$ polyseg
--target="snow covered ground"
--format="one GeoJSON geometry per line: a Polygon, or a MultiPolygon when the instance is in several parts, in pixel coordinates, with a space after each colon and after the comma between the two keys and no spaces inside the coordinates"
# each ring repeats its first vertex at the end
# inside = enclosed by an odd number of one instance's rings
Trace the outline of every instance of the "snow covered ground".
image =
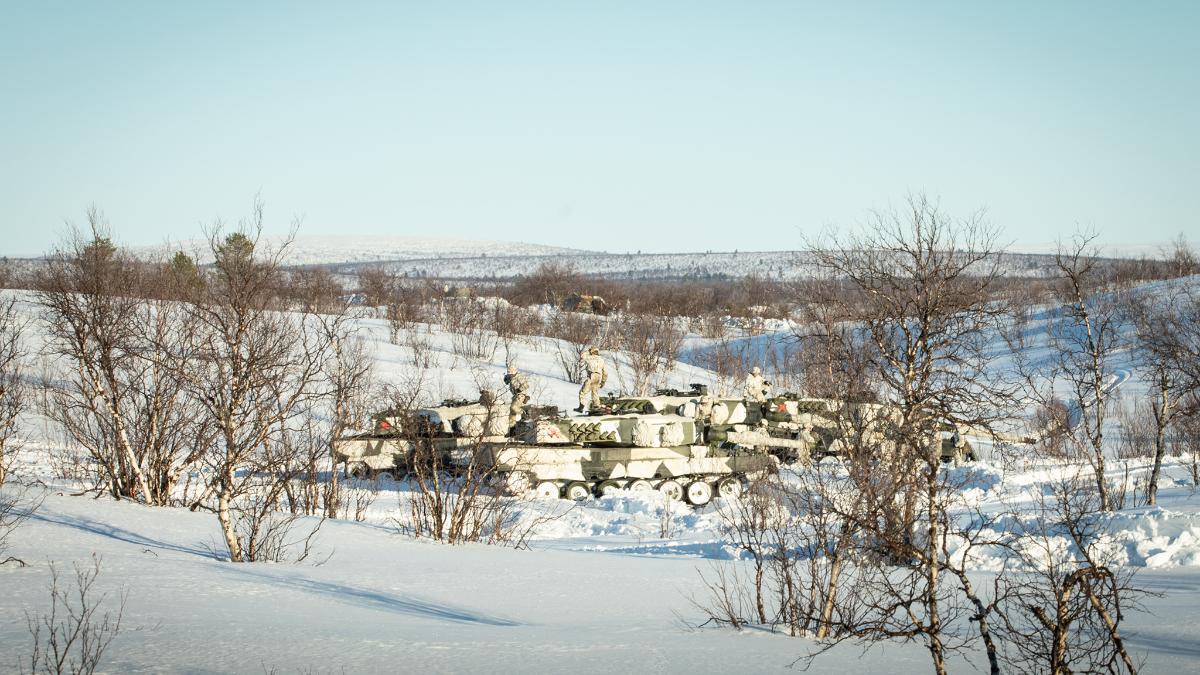
{"type": "MultiPolygon", "coordinates": [[[[720,531],[721,500],[699,509],[664,502],[656,495],[623,494],[580,502],[530,502],[521,507],[527,522],[542,518],[528,551],[481,545],[444,546],[399,535],[393,522],[409,498],[405,484],[383,485],[364,522],[325,521],[311,559],[295,565],[225,563],[215,517],[178,508],[150,508],[71,494],[76,486],[53,475],[47,456],[61,444],[57,432],[34,415],[23,426],[29,441],[17,468],[23,480],[41,484],[26,495],[45,494],[37,513],[12,535],[8,552],[30,566],[0,565],[0,673],[18,670],[30,644],[25,615],[46,611],[50,561],[65,569],[98,556],[103,566],[97,589],[107,592],[110,608],[120,593],[127,593],[123,629],[104,659],[105,672],[554,672],[782,671],[813,647],[813,642],[762,631],[698,627],[705,615],[691,603],[706,600],[700,574],[715,565],[743,565],[720,531]]],[[[1200,497],[1182,460],[1172,460],[1166,468],[1158,507],[1125,508],[1104,518],[1102,529],[1112,538],[1112,563],[1138,569],[1138,585],[1163,595],[1145,599],[1148,612],[1131,614],[1123,631],[1151,672],[1199,672],[1200,664],[1200,497]]],[[[473,395],[481,385],[499,389],[507,356],[534,380],[534,402],[572,408],[576,387],[564,380],[556,341],[538,337],[498,345],[488,358],[455,357],[452,338],[435,326],[417,325],[414,334],[427,345],[433,365],[420,373],[409,347],[389,344],[383,320],[361,319],[359,332],[372,346],[380,378],[395,383],[419,383],[429,400],[473,395]]],[[[964,479],[968,499],[985,510],[999,511],[1032,500],[1065,468],[1050,462],[1015,462],[1003,452],[986,449],[984,462],[948,470],[964,479]]],[[[863,652],[853,644],[843,644],[815,661],[815,672],[928,672],[929,656],[919,643],[892,643],[863,652]]],[[[678,363],[664,384],[717,383],[716,375],[695,365],[710,342],[692,335],[687,363],[678,363]]],[[[1122,362],[1114,387],[1133,394],[1145,387],[1133,362],[1122,362]]],[[[1110,465],[1113,479],[1146,475],[1145,460],[1110,465]]],[[[953,658],[951,673],[987,667],[980,652],[953,658]]],[[[978,580],[986,583],[1001,559],[986,552],[977,560],[978,580]]],[[[618,387],[631,380],[628,369],[618,363],[611,380],[618,387]]],[[[744,338],[754,345],[785,343],[777,335],[744,338]]],[[[817,470],[837,472],[836,462],[817,470]]]]}

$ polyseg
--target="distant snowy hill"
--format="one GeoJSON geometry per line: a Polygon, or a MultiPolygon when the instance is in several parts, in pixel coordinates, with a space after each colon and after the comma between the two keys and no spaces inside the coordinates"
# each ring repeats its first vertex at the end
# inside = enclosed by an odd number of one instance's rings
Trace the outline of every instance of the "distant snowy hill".
{"type": "MultiPolygon", "coordinates": [[[[609,278],[644,279],[705,278],[744,278],[752,275],[767,279],[792,280],[812,277],[816,271],[811,253],[804,251],[707,251],[690,253],[597,253],[575,252],[533,255],[504,255],[489,253],[485,256],[452,256],[399,259],[367,263],[363,262],[329,265],[337,273],[351,275],[368,264],[377,265],[394,272],[412,277],[470,280],[508,279],[527,274],[546,263],[566,263],[581,274],[609,278]]],[[[1005,255],[1002,265],[1007,274],[1020,277],[1045,277],[1054,274],[1054,255],[1012,252],[1005,255]]]]}
{"type": "MultiPolygon", "coordinates": [[[[545,263],[565,263],[584,275],[620,279],[689,279],[757,277],[787,281],[813,276],[812,254],[806,251],[711,251],[659,253],[590,251],[520,242],[427,237],[351,235],[347,236],[300,236],[290,243],[282,259],[285,266],[323,266],[348,278],[367,266],[377,266],[409,277],[472,281],[509,279],[528,274],[545,263]]],[[[1041,277],[1054,274],[1054,245],[1015,246],[1005,257],[1002,265],[1010,276],[1041,277]]],[[[147,259],[165,257],[180,249],[193,255],[202,263],[211,262],[207,242],[199,239],[131,248],[135,255],[147,259]]],[[[1161,247],[1127,246],[1101,251],[1109,259],[1163,256],[1161,247]]],[[[40,259],[9,259],[2,264],[15,272],[26,272],[40,265],[40,259]]],[[[263,241],[264,248],[280,247],[282,239],[272,236],[263,241]]]]}
{"type": "MultiPolygon", "coordinates": [[[[298,236],[291,242],[283,258],[284,264],[295,265],[362,264],[379,261],[484,258],[492,256],[554,256],[586,254],[586,251],[519,242],[441,238],[364,235],[343,236],[298,236]]],[[[200,262],[209,262],[203,254],[209,244],[202,240],[188,240],[182,242],[134,248],[135,255],[151,257],[179,250],[196,254],[200,262]]],[[[266,237],[263,244],[268,247],[279,247],[284,241],[279,237],[266,237]]]]}

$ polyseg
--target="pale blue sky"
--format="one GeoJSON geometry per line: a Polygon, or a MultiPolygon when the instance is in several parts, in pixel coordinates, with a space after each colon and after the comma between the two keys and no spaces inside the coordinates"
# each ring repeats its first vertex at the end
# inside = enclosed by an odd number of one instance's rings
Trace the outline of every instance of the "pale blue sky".
{"type": "Polygon", "coordinates": [[[804,234],[861,221],[870,209],[897,203],[910,191],[926,190],[958,214],[981,208],[1017,243],[1045,243],[1082,225],[1094,227],[1108,243],[1155,243],[1189,231],[1200,242],[1200,2],[811,3],[728,2],[360,3],[0,2],[0,256],[45,252],[92,202],[106,213],[120,242],[140,244],[196,235],[217,217],[236,221],[260,191],[276,231],[301,215],[303,234],[381,234],[515,240],[612,251],[797,248],[804,234]]]}

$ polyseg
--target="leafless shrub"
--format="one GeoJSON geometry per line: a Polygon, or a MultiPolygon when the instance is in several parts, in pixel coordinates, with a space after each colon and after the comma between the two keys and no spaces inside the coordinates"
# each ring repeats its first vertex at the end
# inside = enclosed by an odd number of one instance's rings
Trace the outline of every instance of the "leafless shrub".
{"type": "Polygon", "coordinates": [[[528,276],[518,279],[510,289],[509,298],[515,303],[523,305],[546,304],[557,307],[570,293],[579,293],[583,291],[584,280],[570,264],[559,262],[548,262],[542,264],[528,276]]]}
{"type": "Polygon", "coordinates": [[[336,467],[332,467],[329,449],[331,441],[328,433],[313,419],[311,411],[297,423],[298,428],[285,430],[278,439],[284,449],[279,462],[279,481],[287,511],[294,515],[312,515],[328,512],[328,502],[334,502],[333,512],[336,513],[336,501],[340,498],[341,488],[336,467]]]}
{"type": "Polygon", "coordinates": [[[570,382],[577,384],[582,383],[586,376],[586,371],[582,364],[582,357],[590,347],[606,348],[610,343],[607,337],[607,323],[598,318],[571,312],[559,312],[552,315],[546,325],[545,331],[548,336],[557,339],[556,347],[558,362],[565,378],[570,382]]]}
{"type": "Polygon", "coordinates": [[[29,489],[14,489],[10,484],[4,491],[0,491],[0,565],[15,563],[22,567],[26,565],[24,561],[18,558],[6,555],[9,548],[12,535],[25,521],[35,513],[42,503],[42,496],[32,496],[29,489]]]}
{"type": "Polygon", "coordinates": [[[1063,459],[1069,458],[1068,438],[1071,430],[1071,410],[1061,398],[1045,397],[1037,402],[1030,424],[1032,433],[1037,440],[1035,451],[1039,456],[1063,459]]]}
{"type": "MultiPolygon", "coordinates": [[[[752,575],[750,584],[753,594],[754,615],[758,624],[768,625],[767,600],[765,585],[772,548],[771,536],[774,524],[781,517],[783,507],[778,490],[759,483],[754,486],[742,499],[736,500],[720,511],[722,535],[750,559],[752,575]]],[[[714,611],[710,616],[735,627],[747,621],[744,605],[745,593],[729,591],[729,576],[722,570],[714,585],[711,581],[707,585],[716,591],[714,611]],[[730,601],[734,599],[739,600],[735,605],[730,601]]]]}
{"type": "Polygon", "coordinates": [[[859,624],[860,608],[855,583],[846,580],[857,575],[855,524],[827,503],[838,496],[830,473],[815,469],[797,475],[795,484],[766,479],[757,483],[740,499],[726,504],[721,512],[722,534],[742,551],[743,558],[750,561],[747,579],[737,579],[736,572],[726,571],[709,581],[713,602],[707,605],[709,618],[729,625],[755,624],[785,631],[792,636],[807,635],[820,640],[841,639],[859,624]],[[737,591],[728,587],[733,579],[746,587],[737,591]]]}
{"type": "Polygon", "coordinates": [[[410,339],[420,322],[428,318],[425,308],[425,299],[420,293],[401,286],[397,286],[387,298],[385,309],[385,315],[388,322],[390,341],[395,344],[400,344],[403,336],[407,335],[410,339]]]}
{"type": "Polygon", "coordinates": [[[32,644],[26,662],[19,664],[22,673],[27,665],[30,673],[62,674],[67,673],[89,675],[100,667],[104,653],[120,633],[127,594],[120,593],[116,611],[104,609],[107,594],[98,592],[95,585],[101,570],[101,560],[94,556],[90,565],[73,564],[75,575],[73,587],[65,587],[57,568],[51,562],[50,607],[46,613],[31,615],[26,612],[26,621],[32,644]]]}
{"type": "Polygon", "coordinates": [[[735,567],[726,565],[714,564],[708,574],[700,573],[701,579],[707,592],[707,598],[703,600],[692,599],[692,605],[698,609],[707,617],[703,625],[711,622],[720,625],[727,625],[737,631],[749,623],[747,619],[750,600],[747,596],[746,585],[739,576],[735,567]]]}
{"type": "Polygon", "coordinates": [[[738,391],[741,380],[753,365],[752,343],[738,332],[721,325],[719,331],[715,328],[709,328],[710,334],[717,340],[700,354],[699,364],[717,375],[719,393],[731,395],[738,391]]]}
{"type": "Polygon", "coordinates": [[[17,436],[17,421],[27,404],[23,367],[26,356],[21,338],[26,322],[18,312],[15,298],[0,300],[0,488],[5,484],[9,469],[20,447],[17,436]]]}
{"type": "Polygon", "coordinates": [[[1171,268],[1171,275],[1181,277],[1196,274],[1200,269],[1200,261],[1195,250],[1187,240],[1186,236],[1181,232],[1166,251],[1164,256],[1171,268]]]}
{"type": "Polygon", "coordinates": [[[674,536],[677,532],[679,525],[675,513],[672,508],[673,504],[671,500],[664,496],[661,500],[661,508],[657,513],[658,537],[661,539],[668,539],[674,536]]]}
{"type": "Polygon", "coordinates": [[[1200,415],[1193,404],[1190,414],[1182,416],[1177,420],[1172,433],[1168,438],[1168,446],[1172,451],[1173,455],[1187,459],[1192,481],[1193,489],[1200,488],[1200,415]]]}
{"type": "Polygon", "coordinates": [[[237,500],[231,504],[231,519],[244,561],[253,562],[297,563],[305,561],[312,553],[316,538],[325,519],[323,516],[315,522],[301,514],[281,512],[279,496],[286,481],[278,481],[270,483],[260,483],[249,489],[244,490],[237,500]]]}
{"type": "Polygon", "coordinates": [[[320,376],[325,393],[279,434],[279,442],[282,448],[273,469],[283,488],[287,510],[294,515],[322,515],[336,519],[341,510],[339,505],[345,491],[340,479],[341,472],[334,461],[333,444],[350,430],[365,428],[374,389],[372,360],[365,344],[355,333],[354,315],[343,307],[339,312],[312,317],[315,327],[329,344],[320,376]]]}
{"type": "Polygon", "coordinates": [[[528,341],[526,337],[538,335],[542,332],[542,322],[534,311],[511,305],[500,298],[494,298],[491,307],[492,318],[491,323],[499,341],[504,349],[506,363],[512,363],[514,358],[512,348],[515,342],[524,340],[528,341]]]}
{"type": "Polygon", "coordinates": [[[407,494],[407,515],[395,521],[400,531],[415,538],[428,538],[444,543],[453,544],[470,542],[501,543],[510,537],[511,531],[517,524],[516,501],[505,495],[506,479],[494,471],[488,460],[492,449],[480,445],[463,447],[458,454],[471,456],[465,461],[455,461],[432,443],[418,439],[412,452],[407,480],[410,490],[407,494]]]}
{"type": "Polygon", "coordinates": [[[511,545],[515,542],[523,543],[529,534],[522,534],[518,508],[520,499],[509,496],[510,487],[520,492],[523,486],[513,485],[517,477],[498,471],[495,459],[508,445],[493,435],[497,426],[507,428],[507,421],[492,417],[506,414],[496,405],[480,419],[477,432],[468,432],[455,443],[435,432],[415,409],[420,392],[400,390],[392,411],[401,421],[395,442],[408,450],[403,460],[407,489],[399,494],[402,515],[394,521],[400,531],[415,538],[428,538],[445,543],[479,542],[511,545]]]}
{"type": "Polygon", "coordinates": [[[647,315],[633,315],[625,314],[620,321],[618,331],[620,338],[620,349],[626,354],[632,371],[634,392],[640,396],[648,395],[652,387],[664,384],[679,356],[683,338],[683,334],[673,318],[647,315]]]}
{"type": "Polygon", "coordinates": [[[396,275],[379,266],[369,266],[360,270],[357,275],[358,292],[362,294],[364,304],[373,309],[377,308],[386,304],[398,289],[399,285],[396,275]]]}
{"type": "Polygon", "coordinates": [[[193,334],[185,307],[176,298],[191,296],[199,279],[186,272],[187,256],[178,253],[171,263],[141,263],[112,245],[98,212],[89,212],[90,236],[75,232],[44,268],[37,297],[49,330],[47,353],[58,360],[42,377],[47,390],[40,411],[65,431],[68,441],[91,454],[95,483],[117,498],[134,498],[151,505],[171,504],[176,480],[197,461],[202,429],[195,424],[194,402],[184,389],[177,360],[193,334]]]}
{"type": "Polygon", "coordinates": [[[330,272],[326,269],[318,267],[292,269],[284,278],[284,284],[279,293],[284,298],[287,305],[310,314],[341,312],[346,303],[341,299],[343,289],[330,272]]]}
{"type": "Polygon", "coordinates": [[[1010,527],[1014,538],[1012,548],[1020,565],[998,581],[1000,635],[1005,656],[1011,668],[1024,672],[1068,673],[1073,672],[1138,672],[1138,664],[1128,649],[1119,628],[1129,612],[1139,609],[1138,600],[1146,594],[1135,587],[1132,569],[1106,563],[1110,545],[1102,530],[1104,503],[1093,482],[1073,473],[1055,484],[1051,495],[1036,494],[1041,506],[1031,518],[1013,517],[1010,527]]]}
{"type": "Polygon", "coordinates": [[[379,487],[377,480],[364,485],[358,484],[348,485],[342,484],[342,491],[338,501],[339,511],[335,517],[343,519],[352,519],[357,522],[365,522],[368,511],[378,497],[379,487]]]}
{"type": "MultiPolygon", "coordinates": [[[[1139,362],[1150,375],[1150,391],[1140,419],[1149,422],[1149,438],[1141,439],[1145,448],[1153,450],[1153,464],[1146,488],[1146,504],[1155,505],[1159,479],[1163,459],[1167,449],[1167,437],[1179,419],[1193,411],[1190,405],[1200,393],[1200,366],[1195,365],[1200,356],[1200,300],[1190,288],[1181,291],[1167,292],[1165,297],[1159,293],[1144,293],[1129,300],[1126,310],[1136,329],[1134,342],[1135,352],[1139,362]]],[[[1195,265],[1193,260],[1179,262],[1180,266],[1195,265]]]]}
{"type": "MultiPolygon", "coordinates": [[[[1123,460],[1153,458],[1155,454],[1155,447],[1154,394],[1146,400],[1139,401],[1119,398],[1114,405],[1114,417],[1119,426],[1114,444],[1116,457],[1123,460]]],[[[1163,446],[1165,452],[1165,440],[1163,446]]]]}
{"type": "Polygon", "coordinates": [[[499,345],[499,339],[492,325],[492,317],[485,303],[473,298],[450,298],[443,303],[442,322],[445,329],[451,333],[452,352],[457,356],[466,359],[480,359],[489,360],[493,358],[499,345]]]}

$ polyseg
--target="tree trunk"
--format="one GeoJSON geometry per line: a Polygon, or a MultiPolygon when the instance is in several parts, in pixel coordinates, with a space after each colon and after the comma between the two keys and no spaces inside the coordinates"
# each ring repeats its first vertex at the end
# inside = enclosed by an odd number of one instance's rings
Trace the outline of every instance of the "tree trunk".
{"type": "Polygon", "coordinates": [[[926,548],[927,590],[926,601],[928,613],[928,628],[929,648],[937,675],[946,675],[944,647],[941,640],[941,620],[938,601],[939,582],[938,541],[939,536],[937,467],[938,457],[932,457],[928,467],[927,502],[928,533],[929,539],[926,548]]]}
{"type": "Polygon", "coordinates": [[[755,570],[755,579],[756,609],[759,619],[760,626],[767,623],[765,612],[765,608],[762,587],[764,571],[762,562],[757,562],[755,570]]]}
{"type": "Polygon", "coordinates": [[[1091,588],[1090,583],[1086,581],[1083,584],[1091,604],[1104,623],[1112,641],[1128,671],[1133,675],[1138,672],[1137,668],[1126,649],[1116,624],[1109,613],[1100,602],[1091,588]]]}
{"type": "Polygon", "coordinates": [[[826,638],[829,633],[833,610],[835,606],[842,568],[842,560],[840,555],[832,558],[830,565],[830,576],[825,601],[823,605],[816,634],[818,640],[826,638]]]}
{"type": "Polygon", "coordinates": [[[958,577],[962,585],[964,593],[976,609],[976,620],[979,625],[980,636],[984,643],[990,666],[990,675],[1000,675],[999,657],[997,647],[990,633],[990,625],[987,620],[988,610],[975,592],[968,576],[964,570],[953,570],[958,577]]]}
{"type": "Polygon", "coordinates": [[[222,483],[219,489],[217,514],[230,556],[230,562],[243,562],[244,558],[240,543],[232,519],[230,494],[233,481],[232,475],[228,473],[222,477],[222,483]]]}
{"type": "Polygon", "coordinates": [[[1168,385],[1165,372],[1159,375],[1159,404],[1155,414],[1156,430],[1154,463],[1151,471],[1146,490],[1147,497],[1146,501],[1147,505],[1156,505],[1158,482],[1161,469],[1162,460],[1165,453],[1165,433],[1170,411],[1170,402],[1168,385]]]}

